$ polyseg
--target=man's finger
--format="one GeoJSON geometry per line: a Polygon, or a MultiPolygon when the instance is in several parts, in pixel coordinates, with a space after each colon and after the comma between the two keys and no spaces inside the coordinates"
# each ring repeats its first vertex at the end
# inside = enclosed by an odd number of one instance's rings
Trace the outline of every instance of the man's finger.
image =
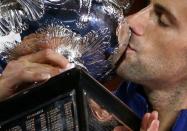
{"type": "Polygon", "coordinates": [[[34,72],[29,72],[28,70],[28,72],[24,74],[21,78],[21,81],[28,82],[37,82],[47,80],[51,78],[52,76],[50,73],[46,72],[42,72],[38,73],[34,72]]]}
{"type": "Polygon", "coordinates": [[[150,113],[146,113],[143,118],[142,123],[142,127],[141,128],[142,130],[146,130],[148,127],[149,119],[151,114],[150,113]]]}
{"type": "Polygon", "coordinates": [[[149,128],[153,120],[158,120],[158,112],[157,111],[153,111],[150,116],[148,124],[149,128]]]}
{"type": "Polygon", "coordinates": [[[160,124],[159,120],[155,119],[157,120],[153,120],[150,125],[150,126],[147,131],[158,131],[159,129],[159,122],[160,124]]]}
{"type": "Polygon", "coordinates": [[[35,63],[40,63],[51,64],[57,66],[59,66],[61,68],[66,68],[67,64],[69,63],[67,59],[63,56],[57,53],[56,53],[50,49],[45,49],[47,50],[43,50],[36,53],[24,56],[19,59],[20,60],[22,60],[35,63]]]}

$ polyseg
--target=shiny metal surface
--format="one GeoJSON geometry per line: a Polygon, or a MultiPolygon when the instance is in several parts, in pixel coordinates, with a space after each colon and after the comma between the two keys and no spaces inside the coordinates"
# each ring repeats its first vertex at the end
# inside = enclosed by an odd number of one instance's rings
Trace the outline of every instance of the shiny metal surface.
{"type": "Polygon", "coordinates": [[[0,3],[0,35],[5,35],[9,34],[10,31],[19,32],[20,32],[25,29],[26,29],[26,23],[24,22],[24,18],[26,20],[35,21],[39,19],[43,16],[44,12],[44,4],[42,0],[1,0],[0,3]]]}
{"type": "Polygon", "coordinates": [[[7,35],[11,31],[15,32],[20,34],[22,40],[20,41],[7,42],[1,43],[4,47],[0,50],[2,58],[8,62],[10,60],[26,54],[25,52],[30,51],[30,53],[38,51],[44,48],[51,48],[60,53],[68,58],[70,62],[73,62],[81,66],[87,70],[94,77],[99,80],[107,79],[113,67],[109,58],[119,47],[116,36],[116,29],[119,23],[124,17],[124,12],[129,9],[133,1],[129,0],[58,0],[12,0],[2,0],[0,4],[0,35],[7,35]],[[34,44],[36,38],[38,43],[35,43],[35,46],[29,46],[34,44]],[[41,46],[41,44],[43,48],[37,48],[41,46]]]}

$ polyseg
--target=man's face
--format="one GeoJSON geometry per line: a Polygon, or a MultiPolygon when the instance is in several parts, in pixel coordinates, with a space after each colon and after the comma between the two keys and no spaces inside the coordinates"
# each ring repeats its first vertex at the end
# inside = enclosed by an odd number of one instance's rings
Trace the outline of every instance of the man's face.
{"type": "MultiPolygon", "coordinates": [[[[127,20],[132,31],[132,36],[129,43],[128,48],[126,52],[125,57],[117,69],[117,73],[124,78],[144,85],[157,84],[165,82],[170,82],[170,84],[178,82],[187,77],[187,15],[186,11],[187,7],[187,0],[152,0],[150,5],[144,9],[137,13],[133,15],[128,17],[127,20]]],[[[122,27],[119,31],[119,34],[124,32],[122,27]]]]}

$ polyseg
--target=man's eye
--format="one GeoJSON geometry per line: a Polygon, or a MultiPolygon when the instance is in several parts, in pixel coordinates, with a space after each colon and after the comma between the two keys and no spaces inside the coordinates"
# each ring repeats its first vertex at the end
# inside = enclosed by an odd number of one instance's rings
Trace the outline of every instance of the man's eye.
{"type": "Polygon", "coordinates": [[[168,27],[169,25],[168,19],[162,14],[158,16],[158,24],[163,27],[168,27]]]}
{"type": "Polygon", "coordinates": [[[168,27],[169,26],[169,22],[165,15],[164,14],[160,12],[156,12],[157,20],[158,24],[163,27],[168,27]]]}

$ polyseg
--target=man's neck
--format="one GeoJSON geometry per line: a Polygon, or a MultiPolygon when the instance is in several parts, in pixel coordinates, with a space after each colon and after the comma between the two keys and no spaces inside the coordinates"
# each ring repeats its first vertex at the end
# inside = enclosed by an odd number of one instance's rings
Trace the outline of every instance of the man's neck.
{"type": "Polygon", "coordinates": [[[115,91],[124,81],[122,78],[116,75],[117,76],[114,76],[112,80],[104,81],[106,82],[101,82],[105,87],[111,91],[115,91]]]}
{"type": "Polygon", "coordinates": [[[187,91],[183,89],[185,89],[186,88],[178,87],[174,87],[172,86],[171,88],[165,87],[160,88],[160,90],[154,90],[157,88],[145,88],[145,90],[150,102],[153,107],[154,110],[158,111],[159,115],[160,125],[160,130],[158,131],[165,131],[170,130],[171,127],[174,123],[179,112],[183,109],[187,109],[187,91]],[[148,89],[150,90],[147,90],[148,89]]]}

